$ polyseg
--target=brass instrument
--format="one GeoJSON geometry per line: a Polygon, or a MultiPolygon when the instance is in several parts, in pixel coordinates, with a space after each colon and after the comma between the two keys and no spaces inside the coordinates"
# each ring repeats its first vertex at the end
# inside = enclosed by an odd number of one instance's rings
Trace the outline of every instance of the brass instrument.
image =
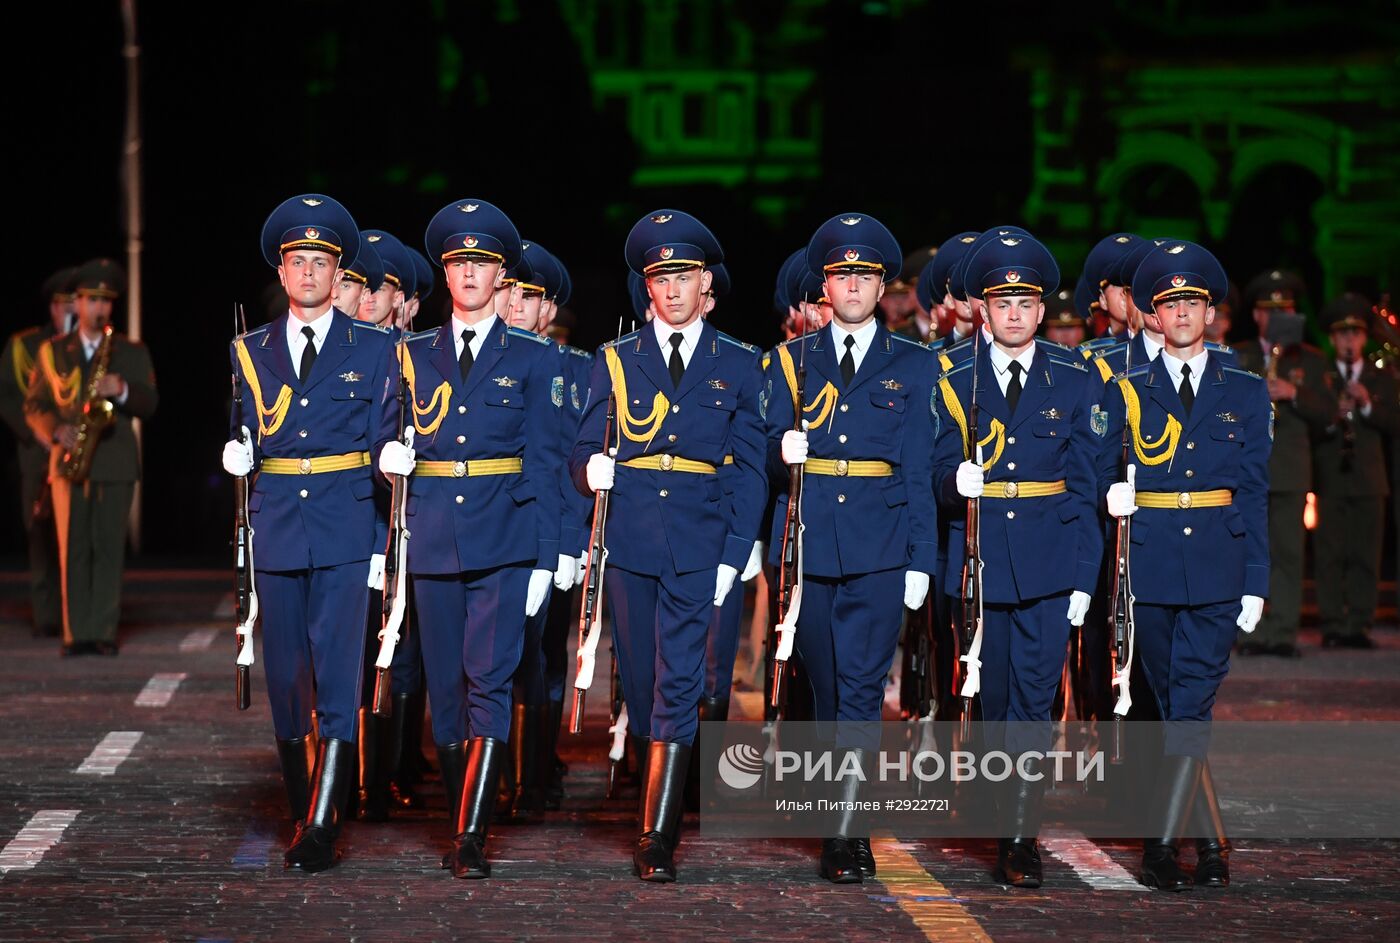
{"type": "Polygon", "coordinates": [[[105,430],[115,421],[115,408],[113,402],[98,395],[99,385],[107,372],[111,355],[113,329],[110,324],[103,328],[103,336],[94,355],[91,372],[84,388],[80,415],[76,424],[76,444],[62,455],[58,468],[59,475],[75,483],[83,483],[89,476],[97,441],[105,430]]]}

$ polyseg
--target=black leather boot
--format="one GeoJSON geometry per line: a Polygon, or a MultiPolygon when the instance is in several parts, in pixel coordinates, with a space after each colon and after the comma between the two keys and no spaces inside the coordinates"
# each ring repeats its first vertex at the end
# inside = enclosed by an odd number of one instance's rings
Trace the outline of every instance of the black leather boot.
{"type": "MultiPolygon", "coordinates": [[[[700,805],[700,758],[698,750],[692,749],[691,758],[687,771],[684,794],[686,812],[698,812],[700,805]]],[[[719,699],[703,696],[697,702],[697,719],[698,725],[714,720],[719,699]]],[[[697,726],[697,744],[701,727],[697,726]]]]}
{"type": "MultiPolygon", "coordinates": [[[[1005,803],[1002,813],[1011,824],[1013,837],[999,841],[999,855],[994,878],[1000,883],[1029,888],[1040,888],[1043,878],[1043,870],[1037,842],[1045,784],[1043,776],[1035,782],[1016,775],[1005,783],[1005,803]]],[[[1033,776],[1041,773],[1041,764],[1036,760],[1025,764],[1028,773],[1033,776]]]]}
{"type": "MultiPolygon", "coordinates": [[[[446,798],[446,815],[449,823],[455,827],[457,811],[460,807],[466,768],[467,744],[465,741],[445,745],[435,744],[446,798]]],[[[451,867],[452,853],[443,855],[441,866],[444,870],[451,867]]]]}
{"type": "Polygon", "coordinates": [[[629,733],[627,736],[628,746],[632,753],[636,767],[636,777],[639,788],[644,788],[647,777],[647,765],[649,760],[650,748],[652,742],[650,737],[643,737],[629,733]]]}
{"type": "Polygon", "coordinates": [[[277,739],[277,749],[292,822],[299,823],[305,819],[309,803],[310,781],[316,758],[316,738],[313,732],[303,737],[287,740],[277,739]]]}
{"type": "Polygon", "coordinates": [[[523,774],[527,747],[526,705],[515,699],[512,704],[511,722],[507,740],[505,744],[507,758],[503,765],[498,788],[496,808],[497,821],[503,823],[511,822],[515,811],[515,799],[519,776],[523,774]]]}
{"type": "Polygon", "coordinates": [[[284,856],[284,867],[294,867],[309,872],[319,872],[332,867],[339,857],[334,846],[341,822],[340,814],[351,786],[351,762],[356,746],[353,742],[335,739],[324,739],[320,742],[306,817],[298,826],[292,842],[284,856]]]}
{"type": "Polygon", "coordinates": [[[1228,861],[1231,849],[1224,827],[1208,761],[1201,763],[1200,780],[1197,795],[1192,807],[1190,833],[1195,836],[1197,856],[1193,882],[1196,886],[1217,887],[1228,887],[1230,882],[1228,861]]]}
{"type": "Polygon", "coordinates": [[[455,819],[456,827],[453,850],[451,854],[451,869],[454,877],[468,879],[485,878],[490,876],[490,866],[485,853],[486,842],[497,794],[498,783],[506,752],[506,744],[494,738],[474,737],[467,744],[466,769],[460,803],[455,819]]]}
{"type": "MultiPolygon", "coordinates": [[[[861,838],[860,819],[856,812],[844,809],[838,816],[834,836],[823,840],[819,874],[824,878],[836,884],[861,883],[864,878],[857,850],[861,838]]],[[[841,779],[837,800],[844,803],[858,803],[863,782],[852,775],[841,779]]],[[[854,750],[857,761],[863,769],[865,765],[864,751],[854,750]]],[[[873,873],[874,862],[872,854],[868,863],[873,873]]]]}
{"type": "Polygon", "coordinates": [[[510,760],[504,779],[509,782],[502,791],[503,804],[500,820],[520,823],[527,821],[533,809],[532,800],[535,792],[537,743],[538,737],[538,711],[530,705],[515,702],[512,711],[512,721],[508,743],[510,760]]]}
{"type": "Polygon", "coordinates": [[[360,806],[362,819],[369,822],[386,822],[389,817],[390,795],[390,780],[396,757],[393,735],[394,718],[375,715],[371,710],[364,709],[361,718],[361,744],[360,751],[361,787],[360,806]]]}
{"type": "Polygon", "coordinates": [[[1143,883],[1148,886],[1173,891],[1186,891],[1192,886],[1192,878],[1181,870],[1178,863],[1177,841],[1184,829],[1194,800],[1200,773],[1200,761],[1192,757],[1171,755],[1163,757],[1159,782],[1155,800],[1155,811],[1159,828],[1153,833],[1161,837],[1148,838],[1144,843],[1143,866],[1143,883]]]}
{"type": "Polygon", "coordinates": [[[547,807],[546,801],[554,767],[554,741],[550,734],[549,724],[553,715],[550,703],[531,705],[531,725],[532,735],[530,739],[531,759],[531,772],[525,794],[526,807],[532,815],[539,816],[547,807]]]}
{"type": "Polygon", "coordinates": [[[644,881],[663,883],[677,880],[674,859],[682,812],[684,782],[692,750],[690,745],[663,741],[651,741],[640,805],[641,829],[634,850],[634,873],[644,881]]]}
{"type": "MultiPolygon", "coordinates": [[[[422,804],[414,788],[417,781],[410,773],[410,747],[415,752],[421,751],[421,746],[408,740],[414,696],[410,694],[395,694],[392,699],[392,713],[388,720],[388,744],[385,769],[389,786],[389,808],[419,808],[422,804]]],[[[418,729],[421,736],[421,721],[418,729]]]]}
{"type": "Polygon", "coordinates": [[[395,696],[395,712],[399,710],[399,697],[404,698],[405,711],[402,760],[399,785],[416,785],[423,782],[425,773],[432,773],[432,767],[424,753],[422,746],[426,713],[426,686],[420,686],[419,690],[408,694],[395,696]]]}

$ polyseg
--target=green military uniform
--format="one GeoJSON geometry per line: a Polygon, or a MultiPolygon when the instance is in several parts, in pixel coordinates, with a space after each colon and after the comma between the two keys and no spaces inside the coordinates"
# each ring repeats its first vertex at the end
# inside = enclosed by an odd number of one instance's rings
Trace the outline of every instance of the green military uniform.
{"type": "MultiPolygon", "coordinates": [[[[79,330],[39,345],[34,374],[24,405],[27,421],[37,441],[55,443],[50,455],[50,475],[62,573],[63,639],[66,650],[71,646],[114,643],[120,610],[120,596],[128,517],[136,483],[140,477],[140,458],[132,423],[134,418],[147,419],[155,412],[158,397],[151,358],[144,345],[114,333],[107,372],[122,377],[127,387],[124,398],[114,399],[115,420],[95,443],[90,474],[85,482],[73,483],[55,472],[63,450],[55,441],[59,426],[77,423],[92,367],[79,330]]],[[[94,277],[91,262],[80,276],[78,290],[114,297],[115,289],[104,278],[120,284],[120,274],[101,276],[102,264],[94,277]]]]}
{"type": "Polygon", "coordinates": [[[0,414],[16,438],[21,482],[20,495],[20,516],[27,533],[33,630],[36,635],[57,635],[62,622],[59,567],[56,537],[51,521],[51,504],[44,496],[48,465],[48,448],[36,440],[25,419],[24,404],[39,346],[57,335],[51,325],[25,329],[11,336],[0,356],[0,414]]]}
{"type": "MultiPolygon", "coordinates": [[[[1356,408],[1349,420],[1335,415],[1313,452],[1319,515],[1316,539],[1316,579],[1324,643],[1369,647],[1366,634],[1376,607],[1386,498],[1390,490],[1386,463],[1387,437],[1400,434],[1400,391],[1393,376],[1363,357],[1354,367],[1359,367],[1359,380],[1372,398],[1369,413],[1356,408]]],[[[1357,296],[1347,295],[1330,305],[1333,331],[1345,326],[1368,327],[1370,318],[1369,305],[1357,296]]],[[[1336,391],[1341,391],[1347,383],[1340,366],[1332,364],[1328,374],[1336,391]]]]}
{"type": "Polygon", "coordinates": [[[1292,383],[1298,389],[1294,399],[1275,401],[1274,445],[1269,465],[1269,536],[1271,569],[1268,607],[1255,634],[1243,644],[1253,651],[1289,653],[1295,651],[1301,614],[1305,542],[1304,512],[1307,494],[1313,490],[1313,442],[1319,440],[1336,414],[1337,401],[1330,378],[1331,368],[1320,350],[1300,342],[1283,347],[1276,356],[1261,342],[1251,340],[1234,348],[1240,367],[1263,376],[1274,376],[1292,383]]]}

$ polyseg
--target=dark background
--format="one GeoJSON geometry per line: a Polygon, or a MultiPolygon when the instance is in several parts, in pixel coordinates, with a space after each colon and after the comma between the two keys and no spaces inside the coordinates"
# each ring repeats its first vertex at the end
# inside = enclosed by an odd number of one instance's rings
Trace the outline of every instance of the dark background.
{"type": "MultiPolygon", "coordinates": [[[[1267,3],[1222,14],[1206,3],[1080,5],[904,3],[681,2],[678,30],[708,37],[715,48],[688,48],[689,59],[726,59],[724,17],[741,17],[754,39],[753,62],[797,61],[818,72],[813,94],[822,114],[819,176],[784,183],[782,212],[758,210],[767,193],[759,184],[634,187],[640,152],[620,115],[594,106],[589,70],[557,2],[353,2],[320,0],[196,5],[147,2],[139,9],[145,185],[144,337],[155,359],[162,397],[158,414],[146,427],[144,553],[154,559],[219,563],[226,553],[231,491],[217,461],[227,423],[227,350],[235,302],[246,304],[251,325],[265,319],[267,286],[276,282],[257,248],[261,223],[273,206],[295,193],[322,190],[346,204],[362,228],[386,228],[417,247],[430,215],[452,199],[483,198],[504,207],[527,238],[537,239],[566,261],[574,278],[575,345],[589,347],[612,336],[620,312],[630,317],[621,241],[637,217],[658,207],[679,207],[703,217],[725,246],[735,288],[713,316],[720,329],[765,346],[778,336],[770,299],[777,266],[827,216],[854,210],[878,216],[910,250],[960,231],[1018,222],[1033,178],[1027,63],[1088,82],[1105,59],[1155,58],[1174,65],[1306,61],[1356,55],[1395,62],[1395,5],[1382,2],[1333,6],[1267,3]],[[777,46],[794,16],[803,18],[809,40],[777,46]]],[[[4,256],[11,264],[5,331],[41,321],[46,309],[37,286],[51,271],[99,254],[125,261],[120,170],[125,94],[119,2],[49,2],[25,10],[25,30],[12,32],[7,60],[11,164],[4,256]]],[[[1319,279],[1306,217],[1295,209],[1313,198],[1287,176],[1259,182],[1232,212],[1242,216],[1225,262],[1232,273],[1287,263],[1319,279]]],[[[21,545],[17,500],[0,507],[0,553],[17,563],[21,545]]],[[[642,5],[610,1],[597,43],[628,34],[626,17],[642,5]]],[[[1091,117],[1071,147],[1102,148],[1091,117]]],[[[1143,194],[1168,206],[1182,198],[1167,185],[1143,194]]],[[[5,440],[5,485],[16,493],[13,456],[5,440]]],[[[424,306],[431,324],[441,317],[442,289],[424,306]]],[[[1060,259],[1070,285],[1080,259],[1060,259]]]]}

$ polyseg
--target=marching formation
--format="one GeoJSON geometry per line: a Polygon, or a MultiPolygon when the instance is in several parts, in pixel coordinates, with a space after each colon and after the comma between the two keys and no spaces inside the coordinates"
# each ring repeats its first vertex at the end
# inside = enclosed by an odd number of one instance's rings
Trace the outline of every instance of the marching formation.
{"type": "MultiPolygon", "coordinates": [[[[1026,230],[1009,226],[950,237],[916,276],[922,308],[955,311],[951,332],[930,342],[889,330],[879,313],[883,295],[901,275],[902,250],[885,225],[859,211],[832,216],[784,264],[775,289],[789,339],[768,353],[716,330],[706,318],[729,284],[719,239],[695,216],[665,208],[637,220],[623,247],[640,326],[589,354],[551,341],[544,331],[572,289],[566,267],[488,201],[454,200],[427,224],[423,257],[383,230],[362,230],[333,198],[310,193],[287,200],[265,222],[261,248],[287,291],[287,313],[233,341],[234,409],[222,465],[242,483],[240,633],[260,619],[268,693],[295,832],[285,863],[314,872],[334,865],[339,826],[357,798],[370,818],[416,801],[408,768],[425,688],[452,824],[443,867],[459,878],[487,878],[491,822],[557,806],[567,650],[568,590],[582,590],[572,730],[596,675],[598,634],[610,624],[615,659],[613,760],[628,746],[639,762],[641,790],[633,869],[643,881],[672,881],[699,722],[727,718],[744,582],[765,570],[775,590],[768,693],[773,712],[798,697],[860,764],[872,748],[854,723],[880,720],[886,678],[905,632],[905,663],[926,631],[920,712],[957,711],[988,721],[1049,722],[1071,641],[1112,663],[1097,673],[1117,716],[1128,713],[1130,676],[1140,675],[1153,717],[1207,722],[1238,631],[1253,631],[1270,590],[1268,521],[1274,412],[1267,383],[1206,337],[1228,283],[1216,258],[1193,243],[1115,234],[1093,249],[1077,295],[1104,305],[1121,330],[1076,348],[1038,336],[1061,279],[1056,258],[1026,230]],[[414,331],[413,315],[436,276],[445,280],[452,312],[441,326],[414,331]]],[[[1199,737],[1166,737],[1157,783],[1155,836],[1144,847],[1144,882],[1179,891],[1193,882],[1177,861],[1178,838],[1198,835],[1196,883],[1228,883],[1227,852],[1199,737]]],[[[999,842],[997,881],[1038,887],[1041,783],[1017,782],[995,798],[1012,832],[999,842]]],[[[868,835],[852,814],[823,842],[819,873],[840,884],[876,875],[868,835]]],[[[1049,742],[1016,742],[1009,750],[1047,750],[1049,742]]]]}

